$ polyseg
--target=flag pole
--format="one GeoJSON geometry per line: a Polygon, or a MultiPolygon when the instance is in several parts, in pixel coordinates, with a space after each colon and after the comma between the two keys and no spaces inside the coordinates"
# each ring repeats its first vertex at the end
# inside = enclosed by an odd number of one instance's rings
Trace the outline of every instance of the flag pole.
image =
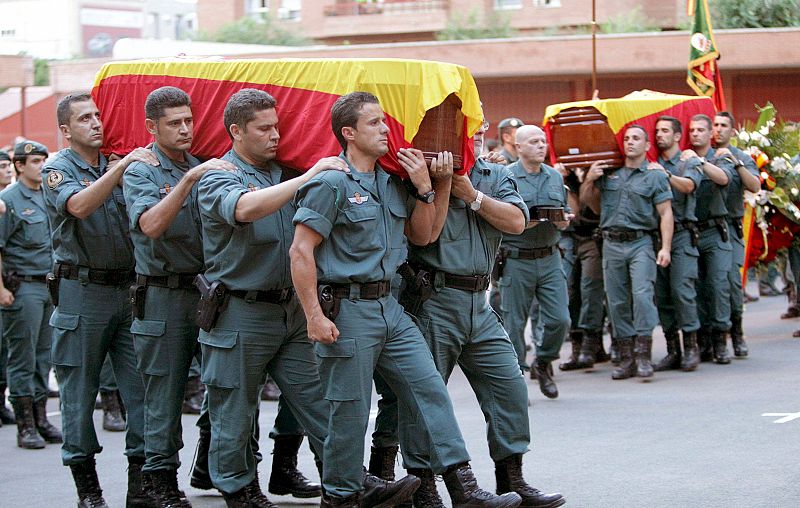
{"type": "Polygon", "coordinates": [[[596,0],[592,0],[592,52],[592,96],[594,96],[597,90],[597,63],[596,40],[597,25],[596,20],[596,0]]]}

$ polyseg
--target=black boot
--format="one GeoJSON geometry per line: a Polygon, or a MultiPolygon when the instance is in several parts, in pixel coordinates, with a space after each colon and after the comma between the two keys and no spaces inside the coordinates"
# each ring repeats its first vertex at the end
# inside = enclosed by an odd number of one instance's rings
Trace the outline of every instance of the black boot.
{"type": "Polygon", "coordinates": [[[214,485],[211,481],[208,466],[208,456],[210,447],[211,433],[209,429],[200,429],[196,455],[190,478],[190,485],[195,488],[203,490],[207,490],[214,489],[214,485]]]}
{"type": "Polygon", "coordinates": [[[108,506],[103,498],[96,471],[94,457],[77,464],[70,464],[70,468],[79,498],[77,508],[108,508],[108,506]]]}
{"type": "Polygon", "coordinates": [[[684,354],[681,363],[681,370],[685,372],[694,371],[699,366],[700,360],[700,355],[697,340],[697,336],[696,332],[687,332],[683,331],[683,344],[684,354]]]}
{"type": "Polygon", "coordinates": [[[559,369],[563,371],[577,370],[581,368],[578,362],[578,357],[583,339],[583,331],[578,329],[579,330],[571,330],[569,334],[572,349],[570,359],[563,363],[559,364],[559,369]]]}
{"type": "Polygon", "coordinates": [[[16,419],[13,413],[6,405],[6,398],[5,393],[8,386],[4,384],[0,384],[0,423],[8,425],[16,424],[16,419]]]}
{"type": "Polygon", "coordinates": [[[413,468],[408,470],[408,474],[418,477],[421,481],[420,486],[413,495],[413,504],[414,508],[445,508],[437,489],[435,476],[432,470],[428,469],[419,469],[413,468]]]}
{"type": "Polygon", "coordinates": [[[714,363],[721,364],[729,364],[731,361],[728,354],[726,341],[727,333],[726,331],[713,330],[711,334],[711,338],[713,350],[714,363]]]}
{"type": "Polygon", "coordinates": [[[618,366],[621,362],[621,358],[619,350],[619,342],[618,338],[611,336],[610,355],[610,360],[613,365],[618,366]]]}
{"type": "Polygon", "coordinates": [[[672,327],[664,332],[666,341],[667,351],[667,355],[655,365],[654,370],[658,372],[670,370],[676,370],[680,368],[682,358],[678,330],[672,327]]]}
{"type": "Polygon", "coordinates": [[[595,363],[605,363],[610,361],[611,359],[610,355],[604,349],[602,331],[598,331],[596,332],[587,332],[590,333],[596,333],[598,336],[598,347],[597,352],[595,356],[595,363]]]}
{"type": "Polygon", "coordinates": [[[738,313],[733,313],[731,316],[732,325],[730,331],[733,349],[735,357],[739,358],[743,358],[748,356],[749,349],[744,339],[742,324],[742,315],[738,313]]]}
{"type": "Polygon", "coordinates": [[[182,406],[182,413],[199,415],[201,411],[205,391],[205,387],[200,380],[199,376],[193,376],[188,378],[185,387],[184,400],[182,406]]]}
{"type": "Polygon", "coordinates": [[[268,401],[276,401],[280,398],[281,392],[276,383],[272,379],[268,377],[265,384],[262,389],[261,396],[261,400],[268,401]]]}
{"type": "Polygon", "coordinates": [[[16,424],[18,429],[17,440],[17,446],[24,449],[40,449],[45,448],[46,444],[44,440],[39,434],[36,428],[35,423],[33,409],[33,399],[30,395],[25,397],[17,397],[12,403],[16,417],[16,424]]]}
{"type": "Polygon", "coordinates": [[[173,469],[165,469],[143,473],[143,482],[146,486],[148,492],[153,506],[157,508],[191,508],[189,501],[185,498],[185,494],[178,488],[177,475],[177,471],[173,469]]]}
{"type": "Polygon", "coordinates": [[[370,474],[382,479],[389,481],[395,481],[395,463],[399,447],[395,445],[386,447],[371,447],[370,457],[368,470],[370,474]]]}
{"type": "Polygon", "coordinates": [[[321,496],[321,485],[310,481],[297,468],[297,454],[303,439],[302,435],[294,436],[276,436],[274,442],[272,469],[268,485],[268,491],[273,494],[280,495],[290,495],[297,498],[312,498],[321,496]]]}
{"type": "Polygon", "coordinates": [[[320,508],[361,508],[361,494],[353,494],[345,498],[330,496],[327,493],[323,492],[321,501],[320,508]]]}
{"type": "Polygon", "coordinates": [[[119,392],[117,390],[109,392],[100,392],[103,409],[103,421],[102,426],[104,430],[114,432],[120,432],[125,431],[126,427],[125,418],[122,411],[119,399],[119,392]]]}
{"type": "Polygon", "coordinates": [[[223,494],[226,504],[228,508],[278,508],[278,506],[271,502],[263,493],[260,487],[258,477],[257,471],[256,476],[247,486],[232,494],[223,494]]]}
{"type": "Polygon", "coordinates": [[[409,475],[399,480],[392,482],[381,479],[371,474],[364,470],[364,478],[363,482],[364,488],[363,496],[361,502],[363,508],[376,508],[393,507],[410,501],[414,493],[418,488],[421,482],[416,476],[409,475]]]}
{"type": "Polygon", "coordinates": [[[480,507],[503,508],[515,508],[521,505],[522,499],[518,493],[510,492],[498,496],[482,489],[478,485],[469,463],[463,463],[449,467],[443,475],[445,483],[451,498],[453,508],[476,508],[480,507]]]}
{"type": "Polygon", "coordinates": [[[150,508],[152,505],[152,501],[147,491],[144,487],[142,479],[142,467],[145,462],[145,457],[128,457],[128,479],[126,501],[126,508],[150,508]]]}
{"type": "Polygon", "coordinates": [[[45,398],[33,404],[35,424],[37,429],[41,437],[48,443],[63,443],[62,433],[48,421],[46,413],[46,407],[47,399],[45,398]]]}
{"type": "Polygon", "coordinates": [[[713,352],[711,336],[711,330],[704,328],[700,328],[697,332],[697,339],[701,362],[709,362],[713,360],[713,352]]]}
{"type": "Polygon", "coordinates": [[[652,336],[638,336],[636,339],[636,359],[637,377],[648,378],[653,376],[654,370],[651,362],[652,336]]]}
{"type": "Polygon", "coordinates": [[[637,371],[636,364],[633,357],[633,337],[627,337],[623,338],[618,338],[617,342],[620,358],[619,367],[612,372],[612,379],[617,380],[627,379],[636,375],[637,371]]]}
{"type": "Polygon", "coordinates": [[[553,399],[558,397],[558,390],[552,376],[553,376],[552,366],[550,362],[541,360],[536,358],[533,364],[532,368],[536,375],[539,384],[540,390],[546,397],[553,399]]]}
{"type": "Polygon", "coordinates": [[[596,333],[585,333],[578,359],[578,363],[581,368],[592,368],[596,361],[596,354],[598,349],[601,345],[602,336],[596,333]]]}
{"type": "Polygon", "coordinates": [[[516,492],[522,499],[522,503],[520,506],[526,507],[547,508],[554,508],[562,505],[567,502],[560,493],[546,494],[531,486],[525,480],[522,473],[522,454],[515,454],[505,459],[495,462],[495,471],[497,490],[498,495],[510,492],[516,492]]]}

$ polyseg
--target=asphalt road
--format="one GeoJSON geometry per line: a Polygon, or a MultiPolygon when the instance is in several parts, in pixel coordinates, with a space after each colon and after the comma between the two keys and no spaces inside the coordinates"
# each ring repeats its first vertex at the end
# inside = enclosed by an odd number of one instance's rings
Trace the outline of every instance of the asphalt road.
{"type": "MultiPolygon", "coordinates": [[[[800,367],[800,339],[791,338],[791,332],[800,327],[800,320],[782,321],[778,316],[786,307],[785,297],[772,297],[747,305],[745,327],[751,356],[724,366],[703,363],[698,371],[658,373],[649,383],[637,380],[611,381],[609,363],[589,372],[556,373],[561,396],[555,400],[544,399],[534,381],[528,381],[531,406],[529,410],[533,440],[523,466],[528,481],[545,491],[561,491],[567,499],[567,506],[597,508],[630,506],[735,508],[744,507],[794,507],[800,505],[800,367]]],[[[58,444],[31,451],[17,448],[13,426],[0,428],[0,506],[75,507],[76,496],[68,468],[61,466],[58,444]]],[[[483,418],[465,378],[457,371],[449,388],[480,484],[489,490],[494,488],[493,465],[488,456],[483,418]]],[[[124,506],[127,463],[123,455],[123,434],[97,430],[105,451],[97,457],[98,469],[106,499],[112,507],[124,506]]],[[[221,496],[189,487],[188,477],[197,438],[194,417],[184,416],[184,441],[179,482],[195,507],[225,507],[221,496]]],[[[276,402],[261,403],[262,444],[266,455],[260,467],[261,484],[266,490],[271,464],[271,442],[266,438],[276,411],[276,402]]],[[[300,468],[309,475],[315,471],[310,451],[304,445],[300,457],[300,468]]],[[[286,497],[270,496],[279,506],[314,506],[318,504],[286,497]]],[[[665,347],[661,333],[656,331],[654,359],[663,357],[665,347]]],[[[51,399],[48,406],[53,423],[60,424],[57,400],[51,399]]],[[[100,411],[95,412],[95,425],[100,430],[100,411]]],[[[561,358],[569,354],[566,344],[561,358]]],[[[445,494],[444,483],[438,489],[445,494]]]]}

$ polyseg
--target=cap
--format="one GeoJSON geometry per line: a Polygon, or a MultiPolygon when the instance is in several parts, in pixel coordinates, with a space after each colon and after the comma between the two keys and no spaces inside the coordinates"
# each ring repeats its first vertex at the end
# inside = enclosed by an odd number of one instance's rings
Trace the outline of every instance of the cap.
{"type": "Polygon", "coordinates": [[[14,155],[15,158],[31,155],[42,155],[46,157],[49,155],[47,148],[43,144],[30,140],[24,140],[15,144],[14,155]]]}
{"type": "Polygon", "coordinates": [[[4,151],[0,150],[0,161],[11,161],[11,156],[10,158],[9,154],[4,151]]]}
{"type": "Polygon", "coordinates": [[[518,118],[514,117],[510,117],[504,119],[498,123],[497,128],[500,129],[509,128],[507,127],[517,128],[526,124],[518,118]]]}

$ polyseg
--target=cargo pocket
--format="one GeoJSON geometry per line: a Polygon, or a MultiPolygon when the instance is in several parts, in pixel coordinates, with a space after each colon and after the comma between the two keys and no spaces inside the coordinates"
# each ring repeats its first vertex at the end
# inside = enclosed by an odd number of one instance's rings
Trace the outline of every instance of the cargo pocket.
{"type": "Polygon", "coordinates": [[[79,315],[73,314],[61,313],[55,310],[50,319],[49,324],[53,327],[53,331],[51,351],[51,360],[53,364],[62,366],[75,367],[80,367],[82,364],[83,352],[83,342],[80,335],[76,330],[79,323],[79,315]]]}
{"type": "Polygon", "coordinates": [[[168,348],[165,343],[164,337],[166,325],[165,321],[134,319],[131,326],[131,331],[134,337],[134,346],[137,358],[137,366],[143,374],[155,376],[165,376],[169,374],[171,362],[168,348]]]}
{"type": "Polygon", "coordinates": [[[361,381],[360,376],[360,370],[356,353],[356,339],[340,339],[332,344],[315,343],[315,352],[319,360],[319,369],[320,377],[326,387],[324,396],[327,401],[353,401],[360,400],[361,381]]]}
{"type": "Polygon", "coordinates": [[[239,355],[240,350],[237,346],[239,332],[231,330],[222,330],[214,328],[210,333],[200,329],[199,341],[203,347],[202,380],[205,384],[221,388],[238,388],[240,383],[240,374],[243,364],[239,355]]]}

